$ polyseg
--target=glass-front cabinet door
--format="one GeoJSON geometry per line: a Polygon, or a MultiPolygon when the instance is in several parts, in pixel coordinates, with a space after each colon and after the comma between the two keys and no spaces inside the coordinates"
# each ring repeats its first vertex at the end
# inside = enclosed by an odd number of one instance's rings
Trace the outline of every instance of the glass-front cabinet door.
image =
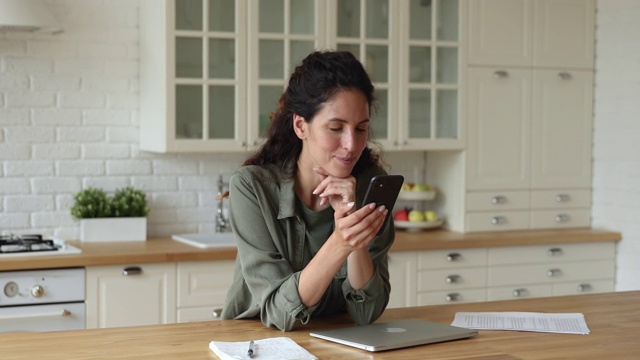
{"type": "Polygon", "coordinates": [[[396,29],[398,2],[391,0],[332,0],[329,5],[330,18],[335,22],[331,27],[329,41],[334,49],[352,52],[363,64],[374,85],[377,99],[375,107],[370,115],[370,124],[371,136],[385,148],[396,147],[397,131],[395,116],[397,112],[397,85],[398,49],[396,29]]]}
{"type": "Polygon", "coordinates": [[[450,149],[461,148],[459,112],[459,21],[459,0],[409,0],[401,2],[402,12],[405,16],[400,26],[404,41],[402,47],[403,63],[400,67],[400,92],[399,105],[400,131],[398,142],[403,149],[450,149]]]}
{"type": "Polygon", "coordinates": [[[270,114],[276,111],[279,99],[286,87],[290,75],[298,64],[311,52],[324,47],[324,39],[322,29],[324,25],[324,1],[318,0],[262,0],[249,2],[248,13],[249,44],[248,49],[248,136],[250,148],[260,145],[265,131],[270,122],[270,114]]]}

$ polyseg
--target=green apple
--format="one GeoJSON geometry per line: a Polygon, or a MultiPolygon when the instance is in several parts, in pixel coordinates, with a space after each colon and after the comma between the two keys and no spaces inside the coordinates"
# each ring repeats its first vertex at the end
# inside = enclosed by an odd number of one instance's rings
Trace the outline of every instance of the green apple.
{"type": "Polygon", "coordinates": [[[401,191],[411,191],[413,187],[413,183],[403,183],[403,185],[401,187],[401,191]]]}
{"type": "Polygon", "coordinates": [[[424,217],[427,222],[434,222],[438,221],[438,216],[436,212],[431,210],[429,210],[424,212],[424,217]]]}
{"type": "Polygon", "coordinates": [[[423,183],[418,183],[413,186],[412,191],[417,192],[426,192],[431,191],[431,187],[429,184],[423,183]]]}
{"type": "Polygon", "coordinates": [[[421,222],[425,221],[424,214],[422,211],[416,210],[411,210],[408,215],[408,218],[410,222],[421,222]]]}

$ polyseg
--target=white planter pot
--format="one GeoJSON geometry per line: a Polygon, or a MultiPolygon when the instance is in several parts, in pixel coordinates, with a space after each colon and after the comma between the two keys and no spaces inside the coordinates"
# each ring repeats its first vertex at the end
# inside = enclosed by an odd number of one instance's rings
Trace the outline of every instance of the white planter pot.
{"type": "Polygon", "coordinates": [[[147,217],[132,217],[130,218],[102,218],[80,219],[80,240],[86,242],[128,241],[145,241],[147,237],[147,217]]]}

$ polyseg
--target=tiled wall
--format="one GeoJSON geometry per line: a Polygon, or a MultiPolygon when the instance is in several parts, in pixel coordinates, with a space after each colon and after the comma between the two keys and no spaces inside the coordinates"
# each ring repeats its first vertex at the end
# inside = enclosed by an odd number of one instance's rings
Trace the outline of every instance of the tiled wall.
{"type": "Polygon", "coordinates": [[[640,23],[637,18],[640,13],[640,2],[635,0],[598,0],[595,90],[594,172],[593,185],[593,203],[592,208],[593,226],[606,228],[622,232],[624,240],[618,245],[616,290],[640,289],[640,215],[640,42],[637,35],[640,34],[640,23]]]}
{"type": "MultiPolygon", "coordinates": [[[[139,67],[138,0],[47,0],[51,8],[64,27],[65,32],[59,35],[15,33],[0,34],[0,233],[40,232],[68,239],[77,239],[78,225],[69,214],[73,194],[86,187],[99,187],[109,191],[129,185],[146,190],[152,209],[149,218],[149,236],[165,236],[177,233],[213,231],[216,202],[218,174],[223,174],[226,180],[247,154],[209,154],[177,155],[155,154],[138,151],[138,105],[139,67]]],[[[399,163],[408,170],[396,167],[395,171],[412,173],[416,165],[422,172],[423,158],[421,153],[403,155],[402,161],[393,161],[394,155],[388,155],[389,163],[399,163]]]]}

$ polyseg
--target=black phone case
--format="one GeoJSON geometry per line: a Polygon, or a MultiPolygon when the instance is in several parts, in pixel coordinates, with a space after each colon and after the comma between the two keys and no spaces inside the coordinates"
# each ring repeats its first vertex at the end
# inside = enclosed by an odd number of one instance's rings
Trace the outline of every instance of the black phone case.
{"type": "Polygon", "coordinates": [[[372,178],[362,203],[362,206],[375,202],[377,206],[384,205],[389,211],[381,228],[377,235],[380,235],[386,226],[387,222],[392,215],[392,211],[404,181],[404,177],[401,175],[377,175],[372,178]]]}

